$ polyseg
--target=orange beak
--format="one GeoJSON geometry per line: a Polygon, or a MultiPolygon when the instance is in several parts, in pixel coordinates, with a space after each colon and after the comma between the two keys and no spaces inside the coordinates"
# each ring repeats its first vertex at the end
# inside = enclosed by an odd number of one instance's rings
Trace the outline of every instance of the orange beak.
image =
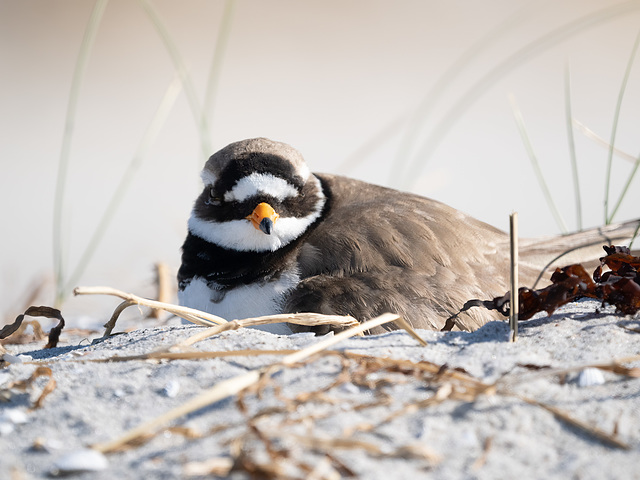
{"type": "Polygon", "coordinates": [[[273,230],[275,223],[279,216],[269,204],[264,202],[257,205],[251,214],[245,218],[252,223],[255,228],[260,230],[264,233],[269,235],[273,230]]]}

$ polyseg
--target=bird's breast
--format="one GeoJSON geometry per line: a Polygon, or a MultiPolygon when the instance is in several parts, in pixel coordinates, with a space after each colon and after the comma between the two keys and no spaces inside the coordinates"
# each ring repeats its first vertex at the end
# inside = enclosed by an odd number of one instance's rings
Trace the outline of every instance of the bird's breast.
{"type": "Polygon", "coordinates": [[[228,320],[241,319],[282,313],[282,308],[286,294],[297,285],[300,279],[296,270],[288,270],[269,280],[257,280],[251,283],[229,288],[223,288],[211,282],[207,282],[204,278],[196,276],[178,292],[179,301],[181,305],[201,310],[219,316],[228,320]]]}

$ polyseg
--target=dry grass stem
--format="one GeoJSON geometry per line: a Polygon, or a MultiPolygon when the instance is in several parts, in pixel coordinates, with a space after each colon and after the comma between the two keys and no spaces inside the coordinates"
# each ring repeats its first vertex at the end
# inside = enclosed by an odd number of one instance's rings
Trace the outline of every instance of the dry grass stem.
{"type": "MultiPolygon", "coordinates": [[[[167,264],[162,262],[160,262],[155,265],[156,273],[157,295],[157,301],[168,304],[173,296],[171,276],[170,270],[167,264]]],[[[149,315],[150,318],[160,319],[161,313],[161,309],[152,309],[149,315]]]]}
{"type": "MultiPolygon", "coordinates": [[[[429,398],[410,401],[396,408],[380,421],[373,423],[360,423],[344,429],[342,437],[326,439],[315,437],[312,432],[302,440],[296,437],[295,442],[321,452],[326,459],[332,450],[343,448],[359,448],[371,454],[407,458],[422,458],[436,464],[437,458],[433,452],[408,445],[391,452],[383,452],[374,444],[352,438],[356,432],[369,432],[402,416],[451,400],[473,402],[483,395],[497,395],[515,398],[548,411],[557,419],[608,445],[627,450],[628,445],[616,437],[574,418],[568,413],[556,407],[518,394],[511,387],[538,376],[560,375],[590,367],[597,368],[632,377],[640,377],[640,369],[626,367],[622,364],[640,361],[640,355],[617,359],[609,362],[585,366],[547,370],[530,375],[509,375],[492,384],[480,381],[460,369],[453,369],[427,361],[418,362],[371,356],[328,349],[346,339],[391,322],[404,329],[422,345],[427,345],[409,325],[397,315],[388,313],[361,324],[350,317],[325,316],[313,314],[279,315],[228,321],[214,317],[220,324],[205,330],[170,347],[147,354],[96,360],[101,361],[200,359],[234,356],[285,355],[280,361],[222,381],[181,405],[126,432],[119,438],[91,447],[101,452],[107,453],[129,448],[151,438],[164,427],[179,418],[234,395],[238,395],[238,408],[247,414],[244,395],[251,394],[260,397],[271,390],[284,405],[260,411],[247,420],[248,431],[263,444],[272,459],[270,464],[255,464],[244,449],[235,458],[236,465],[244,465],[243,468],[282,473],[282,462],[292,462],[291,454],[274,448],[277,440],[286,440],[287,435],[272,439],[255,424],[262,418],[284,415],[281,426],[302,422],[312,425],[326,414],[293,415],[299,405],[314,403],[328,405],[346,405],[333,394],[334,389],[348,383],[376,391],[378,398],[366,404],[349,404],[353,411],[383,406],[390,408],[396,402],[384,393],[385,386],[404,380],[423,382],[433,393],[429,398]],[[317,343],[301,350],[253,350],[205,352],[191,350],[179,351],[222,331],[250,326],[286,322],[310,325],[325,323],[354,326],[337,334],[320,339],[317,343]],[[339,356],[342,360],[342,368],[329,386],[317,391],[300,393],[291,398],[286,397],[272,379],[273,374],[288,367],[300,366],[313,360],[317,353],[339,356]]],[[[204,312],[148,300],[108,288],[76,289],[76,294],[106,294],[118,296],[125,301],[114,311],[112,326],[120,313],[130,305],[139,305],[165,309],[182,317],[204,318],[204,312]]],[[[293,465],[309,474],[315,470],[303,463],[293,465]]],[[[477,467],[481,467],[491,443],[485,445],[485,453],[477,462],[477,467]]]]}
{"type": "Polygon", "coordinates": [[[623,366],[623,364],[631,363],[640,361],[640,355],[618,358],[608,362],[578,365],[570,367],[557,368],[526,374],[514,375],[502,378],[496,383],[496,387],[500,390],[524,383],[528,383],[539,378],[554,376],[562,376],[589,368],[596,368],[602,370],[610,371],[617,374],[632,377],[640,377],[640,367],[628,368],[623,366]]]}
{"type": "MultiPolygon", "coordinates": [[[[180,343],[176,347],[188,346],[224,331],[253,326],[287,322],[302,325],[312,326],[329,324],[342,328],[346,328],[359,325],[354,318],[347,316],[324,315],[313,313],[284,314],[272,315],[229,321],[220,317],[195,309],[148,299],[108,287],[77,287],[74,291],[74,295],[110,295],[118,297],[124,300],[115,310],[110,319],[105,325],[104,337],[110,336],[119,317],[126,308],[136,305],[143,306],[157,310],[164,310],[193,323],[206,326],[215,326],[180,343]]],[[[415,332],[407,324],[408,331],[415,338],[419,338],[415,332]]]]}
{"type": "Polygon", "coordinates": [[[201,477],[210,476],[227,477],[233,467],[233,463],[232,459],[224,457],[216,457],[200,462],[191,462],[186,464],[183,469],[183,475],[187,477],[201,477]]]}
{"type": "Polygon", "coordinates": [[[32,389],[37,378],[42,377],[48,377],[48,380],[39,396],[38,397],[30,408],[30,410],[33,410],[41,408],[46,397],[55,390],[56,384],[52,371],[49,367],[43,366],[38,366],[28,379],[11,382],[6,388],[6,390],[10,390],[14,389],[20,391],[25,392],[32,389]]]}
{"type": "Polygon", "coordinates": [[[422,445],[409,445],[401,446],[394,450],[389,452],[374,443],[346,437],[340,438],[326,438],[296,435],[288,436],[297,443],[312,449],[327,451],[333,451],[337,449],[359,449],[380,457],[415,458],[423,459],[435,464],[441,461],[441,457],[431,450],[422,445]]]}
{"type": "Polygon", "coordinates": [[[178,418],[233,395],[239,392],[258,381],[261,375],[261,370],[253,370],[244,374],[220,382],[213,387],[207,390],[178,407],[173,409],[130,430],[120,437],[112,441],[100,444],[93,445],[92,448],[103,453],[115,452],[125,448],[129,443],[134,442],[139,438],[151,434],[163,426],[178,418]]]}
{"type": "Polygon", "coordinates": [[[189,346],[222,332],[228,330],[233,330],[246,327],[285,322],[309,326],[325,325],[330,324],[338,327],[347,328],[359,325],[356,319],[348,316],[325,315],[313,313],[299,313],[297,314],[281,314],[249,318],[238,320],[234,320],[225,324],[210,328],[191,337],[175,345],[174,348],[179,348],[189,346]]]}
{"type": "Polygon", "coordinates": [[[513,395],[517,398],[525,402],[542,408],[550,412],[558,419],[610,446],[626,450],[631,449],[630,445],[620,440],[596,427],[587,424],[573,417],[568,413],[558,408],[525,396],[517,395],[513,395]]]}
{"type": "Polygon", "coordinates": [[[109,287],[76,287],[74,290],[74,295],[109,295],[118,297],[125,300],[116,310],[109,321],[105,326],[107,329],[105,336],[109,335],[122,311],[130,306],[136,305],[143,306],[155,309],[161,309],[192,322],[205,326],[218,325],[228,323],[225,319],[199,310],[157,301],[144,298],[109,287]]]}
{"type": "Polygon", "coordinates": [[[632,155],[625,152],[616,147],[612,147],[612,145],[606,140],[598,135],[581,122],[573,118],[573,123],[580,131],[583,135],[592,140],[596,143],[607,149],[613,149],[613,151],[617,156],[634,164],[639,160],[632,155]]]}
{"type": "MultiPolygon", "coordinates": [[[[291,365],[307,358],[314,354],[326,349],[348,338],[361,334],[368,330],[387,323],[398,321],[400,317],[394,314],[386,313],[380,316],[332,336],[324,339],[317,343],[286,357],[282,362],[283,365],[291,365]]],[[[422,341],[424,346],[426,342],[422,341]]]]}
{"type": "Polygon", "coordinates": [[[511,329],[510,341],[515,342],[517,338],[518,330],[519,300],[518,271],[518,216],[517,212],[513,212],[510,216],[510,286],[511,290],[510,301],[510,331],[511,329]]]}
{"type": "Polygon", "coordinates": [[[139,438],[148,435],[161,427],[178,418],[216,402],[234,395],[259,382],[262,376],[266,374],[271,374],[285,367],[301,361],[345,339],[359,334],[369,329],[397,320],[399,316],[391,314],[384,314],[376,318],[321,341],[302,350],[289,354],[280,362],[261,369],[257,369],[221,382],[185,403],[127,432],[119,438],[112,441],[92,446],[95,450],[105,453],[117,451],[139,438]]]}
{"type": "Polygon", "coordinates": [[[493,442],[493,437],[490,436],[486,438],[483,444],[483,451],[481,455],[476,460],[471,467],[472,470],[475,471],[479,470],[485,464],[490,450],[493,442]]]}
{"type": "Polygon", "coordinates": [[[246,350],[224,351],[185,351],[179,352],[166,349],[156,351],[138,355],[114,356],[105,358],[91,359],[83,359],[67,360],[70,362],[83,362],[102,363],[132,361],[149,360],[195,360],[242,356],[275,355],[287,355],[300,350],[246,350]]]}

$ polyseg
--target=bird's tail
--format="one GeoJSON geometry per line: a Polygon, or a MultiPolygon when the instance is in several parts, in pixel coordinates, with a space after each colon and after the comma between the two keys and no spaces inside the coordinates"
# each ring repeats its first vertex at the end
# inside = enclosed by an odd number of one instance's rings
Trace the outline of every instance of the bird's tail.
{"type": "MultiPolygon", "coordinates": [[[[543,237],[528,239],[521,239],[519,248],[520,264],[525,268],[521,269],[520,281],[522,286],[533,288],[539,288],[543,286],[539,280],[546,284],[555,268],[577,263],[583,264],[588,271],[592,271],[599,263],[599,258],[605,255],[602,247],[606,245],[629,246],[634,235],[639,237],[635,245],[636,249],[640,243],[640,235],[638,231],[640,224],[640,218],[622,223],[603,226],[589,229],[561,236],[543,237]]],[[[633,254],[640,255],[639,251],[633,254]]]]}

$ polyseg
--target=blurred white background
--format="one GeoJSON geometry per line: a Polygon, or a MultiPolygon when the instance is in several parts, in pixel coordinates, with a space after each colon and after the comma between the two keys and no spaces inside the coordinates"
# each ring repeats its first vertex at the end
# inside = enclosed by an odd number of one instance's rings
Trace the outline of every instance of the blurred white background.
{"type": "MultiPolygon", "coordinates": [[[[559,1],[488,0],[484,1],[235,0],[227,20],[228,37],[219,59],[221,68],[210,112],[208,155],[233,141],[260,135],[287,142],[301,151],[314,171],[339,173],[433,197],[506,230],[510,211],[519,211],[522,237],[560,233],[543,198],[515,122],[508,95],[513,95],[520,109],[547,182],[569,229],[577,228],[565,110],[565,69],[570,64],[573,116],[603,138],[610,139],[618,95],[640,25],[640,1],[571,0],[559,1]]],[[[0,253],[0,324],[15,319],[34,284],[47,281],[36,303],[53,303],[53,214],[55,190],[74,69],[94,3],[86,1],[0,1],[0,197],[3,231],[0,253]]],[[[69,157],[62,223],[66,273],[75,267],[177,71],[171,56],[144,5],[150,5],[170,34],[202,105],[227,1],[142,1],[111,0],[105,8],[80,88],[69,157]]],[[[200,189],[199,172],[204,160],[201,132],[183,88],[133,179],[110,226],[78,283],[84,285],[107,285],[144,295],[153,295],[153,264],[164,261],[176,272],[191,205],[200,189]]],[[[607,149],[575,130],[575,140],[580,177],[584,227],[602,224],[607,149]]],[[[615,146],[635,157],[640,153],[640,59],[631,71],[619,118],[615,146]]],[[[62,312],[68,316],[87,314],[107,317],[117,302],[68,298],[62,312]]],[[[640,189],[636,178],[615,219],[622,220],[640,216],[640,189]]],[[[614,203],[631,170],[632,162],[614,157],[610,203],[614,203]]]]}

